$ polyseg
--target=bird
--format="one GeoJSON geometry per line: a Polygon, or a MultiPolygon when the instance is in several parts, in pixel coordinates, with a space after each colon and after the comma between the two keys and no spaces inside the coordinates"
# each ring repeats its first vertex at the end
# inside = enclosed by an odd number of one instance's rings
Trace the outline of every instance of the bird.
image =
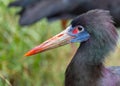
{"type": "Polygon", "coordinates": [[[96,9],[94,9],[80,15],[72,20],[69,26],[63,31],[56,35],[39,45],[29,51],[25,54],[25,56],[29,56],[42,52],[55,48],[71,43],[75,43],[76,42],[80,43],[80,45],[68,66],[65,73],[65,86],[120,86],[120,66],[115,66],[105,67],[104,64],[105,59],[110,53],[114,51],[117,46],[118,38],[118,34],[116,30],[116,28],[113,23],[114,23],[113,19],[108,10],[96,9]]]}
{"type": "Polygon", "coordinates": [[[62,24],[62,28],[65,29],[68,20],[72,19],[81,14],[93,9],[102,9],[109,10],[114,19],[115,23],[114,23],[116,27],[120,26],[120,15],[119,17],[120,11],[120,0],[113,0],[115,1],[111,0],[16,0],[12,2],[10,2],[9,7],[21,7],[21,9],[17,14],[21,15],[20,16],[19,23],[21,26],[25,26],[30,25],[44,18],[47,18],[49,22],[50,21],[54,21],[60,19],[62,24]]]}

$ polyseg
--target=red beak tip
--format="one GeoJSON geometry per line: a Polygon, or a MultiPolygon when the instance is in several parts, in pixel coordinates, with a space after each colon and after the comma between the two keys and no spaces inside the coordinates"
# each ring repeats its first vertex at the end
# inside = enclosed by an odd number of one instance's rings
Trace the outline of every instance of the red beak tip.
{"type": "Polygon", "coordinates": [[[31,56],[27,53],[23,55],[26,57],[27,56],[31,56]]]}
{"type": "Polygon", "coordinates": [[[29,56],[33,55],[31,51],[30,51],[26,53],[25,52],[24,56],[29,56]]]}

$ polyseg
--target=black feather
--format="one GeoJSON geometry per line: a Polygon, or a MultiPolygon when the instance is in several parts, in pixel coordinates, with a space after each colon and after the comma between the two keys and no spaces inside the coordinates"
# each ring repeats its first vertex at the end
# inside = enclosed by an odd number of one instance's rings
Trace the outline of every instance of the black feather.
{"type": "Polygon", "coordinates": [[[120,0],[113,0],[115,1],[111,0],[17,0],[15,1],[10,3],[9,6],[15,6],[22,7],[23,11],[22,9],[20,13],[19,11],[21,17],[20,18],[20,24],[23,25],[29,25],[34,23],[45,17],[49,19],[48,20],[65,19],[70,19],[76,17],[76,16],[88,11],[88,10],[95,9],[104,9],[109,10],[114,19],[115,23],[116,26],[120,26],[120,0]]]}

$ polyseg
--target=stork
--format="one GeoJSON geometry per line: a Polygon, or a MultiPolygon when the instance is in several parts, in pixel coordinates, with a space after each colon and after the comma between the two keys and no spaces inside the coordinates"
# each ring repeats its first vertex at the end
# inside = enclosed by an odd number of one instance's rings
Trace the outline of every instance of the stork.
{"type": "Polygon", "coordinates": [[[31,50],[25,54],[25,56],[29,56],[48,50],[67,44],[77,42],[81,43],[77,51],[67,68],[65,74],[65,86],[120,86],[120,67],[115,67],[117,66],[111,67],[105,67],[104,65],[104,61],[107,55],[109,55],[110,52],[113,52],[117,44],[117,39],[118,37],[115,26],[113,25],[113,21],[111,16],[110,15],[109,11],[105,10],[96,9],[87,12],[73,19],[70,25],[63,31],[57,35],[44,42],[31,50]]]}
{"type": "Polygon", "coordinates": [[[51,21],[59,19],[63,20],[62,23],[63,29],[65,29],[66,25],[66,21],[75,17],[83,13],[93,9],[102,9],[109,10],[111,15],[113,16],[115,23],[116,26],[120,26],[120,0],[113,0],[115,1],[111,0],[16,0],[12,2],[8,5],[11,7],[19,7],[23,8],[17,13],[20,15],[19,24],[23,26],[28,25],[30,25],[46,17],[49,21],[51,21]]]}

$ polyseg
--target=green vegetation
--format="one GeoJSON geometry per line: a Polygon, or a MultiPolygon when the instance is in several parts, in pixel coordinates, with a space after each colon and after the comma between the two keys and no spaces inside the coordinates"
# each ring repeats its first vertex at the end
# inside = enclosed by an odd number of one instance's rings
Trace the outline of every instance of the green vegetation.
{"type": "MultiPolygon", "coordinates": [[[[14,10],[16,9],[8,9],[7,4],[8,6],[9,0],[0,0],[0,78],[0,86],[11,86],[7,83],[11,82],[12,86],[63,86],[64,84],[64,74],[66,67],[70,60],[73,54],[70,53],[73,52],[69,50],[71,49],[70,45],[65,46],[60,48],[55,49],[36,55],[30,57],[24,58],[23,54],[35,46],[39,44],[56,34],[60,32],[61,30],[60,22],[58,21],[55,23],[46,23],[48,22],[44,19],[36,24],[33,25],[28,27],[20,27],[18,24],[18,15],[16,18],[15,13],[15,12],[20,9],[14,10]]],[[[120,56],[119,51],[120,53],[120,49],[118,48],[113,56],[117,58],[115,59],[116,58],[112,58],[107,62],[108,66],[109,64],[114,65],[118,65],[119,63],[118,57],[120,56]],[[112,59],[113,59],[115,60],[113,61],[112,59]]]]}

